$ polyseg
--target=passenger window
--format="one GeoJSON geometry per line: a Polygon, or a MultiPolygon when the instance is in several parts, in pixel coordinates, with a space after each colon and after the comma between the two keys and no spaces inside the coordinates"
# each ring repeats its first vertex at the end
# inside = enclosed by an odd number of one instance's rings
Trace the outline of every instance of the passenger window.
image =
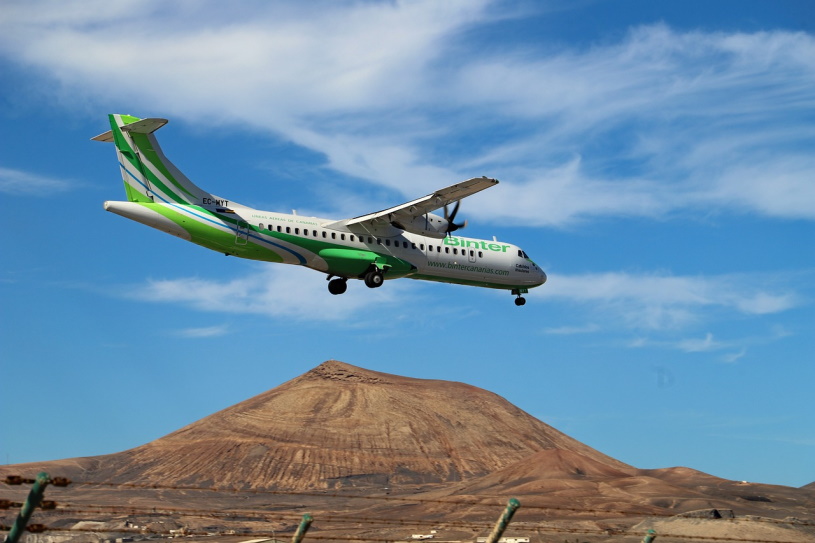
{"type": "Polygon", "coordinates": [[[336,239],[336,233],[334,232],[331,233],[331,238],[334,239],[336,239]]]}
{"type": "Polygon", "coordinates": [[[354,235],[349,235],[349,241],[354,242],[355,240],[355,239],[354,235]]]}
{"type": "Polygon", "coordinates": [[[343,240],[344,242],[345,238],[345,234],[341,234],[340,236],[341,240],[343,240]]]}
{"type": "Polygon", "coordinates": [[[369,236],[368,239],[367,243],[369,244],[373,243],[373,241],[372,237],[369,236]]]}
{"type": "Polygon", "coordinates": [[[308,236],[308,230],[306,229],[303,230],[303,235],[306,236],[308,236]]]}
{"type": "Polygon", "coordinates": [[[433,246],[428,246],[428,250],[429,252],[433,252],[433,246]]]}
{"type": "Polygon", "coordinates": [[[420,250],[424,251],[425,249],[425,248],[424,244],[420,244],[420,250]]]}
{"type": "Polygon", "coordinates": [[[417,250],[417,245],[415,243],[411,243],[411,248],[415,250],[416,248],[417,250]]]}
{"type": "Polygon", "coordinates": [[[483,258],[483,252],[481,251],[478,252],[478,257],[481,258],[483,258]]]}
{"type": "Polygon", "coordinates": [[[300,234],[300,232],[299,228],[295,228],[295,234],[298,235],[300,234]]]}
{"type": "Polygon", "coordinates": [[[313,230],[312,233],[313,237],[318,237],[318,234],[316,230],[313,230]]]}
{"type": "Polygon", "coordinates": [[[450,250],[450,248],[449,247],[445,247],[445,253],[449,254],[450,250]]]}
{"type": "Polygon", "coordinates": [[[263,223],[259,223],[259,229],[262,230],[264,229],[264,225],[263,223]]]}
{"type": "Polygon", "coordinates": [[[286,233],[289,234],[291,233],[291,229],[290,227],[286,227],[286,233]]]}
{"type": "Polygon", "coordinates": [[[322,236],[323,238],[327,238],[327,233],[324,231],[322,231],[322,236]]]}
{"type": "Polygon", "coordinates": [[[386,246],[390,246],[391,244],[389,239],[386,239],[385,242],[386,246]]]}
{"type": "Polygon", "coordinates": [[[381,245],[382,244],[382,240],[379,238],[376,239],[377,244],[381,245]]]}
{"type": "Polygon", "coordinates": [[[282,232],[282,228],[281,225],[277,225],[277,232],[282,232]]]}

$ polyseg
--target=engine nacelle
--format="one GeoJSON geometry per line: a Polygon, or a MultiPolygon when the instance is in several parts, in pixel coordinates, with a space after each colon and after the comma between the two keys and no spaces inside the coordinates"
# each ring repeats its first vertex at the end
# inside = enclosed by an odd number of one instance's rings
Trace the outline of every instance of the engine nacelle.
{"type": "Polygon", "coordinates": [[[413,218],[410,222],[398,221],[394,221],[391,223],[394,227],[416,234],[438,239],[444,238],[448,234],[449,222],[446,218],[430,213],[426,213],[428,214],[413,218]]]}

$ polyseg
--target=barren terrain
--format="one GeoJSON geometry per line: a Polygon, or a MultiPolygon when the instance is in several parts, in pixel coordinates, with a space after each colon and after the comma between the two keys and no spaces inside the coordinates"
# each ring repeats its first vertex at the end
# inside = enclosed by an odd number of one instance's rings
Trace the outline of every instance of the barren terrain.
{"type": "MultiPolygon", "coordinates": [[[[815,490],[729,481],[683,467],[643,470],[624,464],[569,437],[491,393],[462,383],[408,378],[371,371],[330,360],[299,377],[145,445],[118,454],[0,467],[0,478],[10,474],[32,477],[40,470],[75,481],[69,488],[49,487],[46,498],[58,502],[57,510],[37,512],[32,522],[49,526],[46,542],[103,538],[164,536],[182,528],[198,538],[240,540],[292,534],[305,512],[316,518],[307,539],[405,540],[414,534],[433,535],[435,540],[470,540],[487,535],[510,497],[523,503],[506,534],[528,536],[532,541],[599,540],[639,541],[647,529],[656,529],[661,541],[714,540],[815,542],[815,490]]],[[[0,499],[23,501],[28,487],[0,485],[0,499]]],[[[19,508],[12,508],[1,517],[8,526],[19,508]]]]}

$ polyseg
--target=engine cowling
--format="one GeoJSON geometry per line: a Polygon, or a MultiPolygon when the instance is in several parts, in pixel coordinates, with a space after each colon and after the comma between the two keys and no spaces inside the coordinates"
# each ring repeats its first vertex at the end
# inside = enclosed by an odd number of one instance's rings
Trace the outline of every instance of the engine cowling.
{"type": "Polygon", "coordinates": [[[438,239],[444,238],[448,232],[449,224],[448,220],[443,217],[430,213],[426,213],[428,214],[413,218],[410,222],[400,221],[394,221],[391,223],[394,227],[416,234],[438,239]]]}

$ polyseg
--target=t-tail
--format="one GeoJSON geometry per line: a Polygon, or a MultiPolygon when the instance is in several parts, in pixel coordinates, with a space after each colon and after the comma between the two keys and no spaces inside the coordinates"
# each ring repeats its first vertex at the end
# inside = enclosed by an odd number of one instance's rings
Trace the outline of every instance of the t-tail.
{"type": "Polygon", "coordinates": [[[163,153],[153,133],[166,124],[168,120],[157,118],[140,119],[129,115],[111,114],[109,118],[111,130],[91,139],[95,141],[114,142],[128,202],[140,203],[156,203],[190,205],[195,205],[223,212],[238,204],[208,193],[197,186],[184,175],[163,153]]]}

